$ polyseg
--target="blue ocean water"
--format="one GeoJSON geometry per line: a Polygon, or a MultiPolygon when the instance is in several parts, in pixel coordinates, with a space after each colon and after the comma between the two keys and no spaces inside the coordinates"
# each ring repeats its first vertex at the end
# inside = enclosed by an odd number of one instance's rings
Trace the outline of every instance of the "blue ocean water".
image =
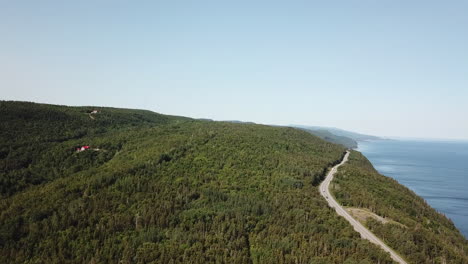
{"type": "Polygon", "coordinates": [[[425,199],[431,206],[451,219],[459,230],[468,238],[468,141],[433,141],[411,140],[378,140],[374,141],[359,142],[358,151],[362,152],[371,162],[376,169],[382,174],[391,177],[412,190],[417,194],[425,199]]]}

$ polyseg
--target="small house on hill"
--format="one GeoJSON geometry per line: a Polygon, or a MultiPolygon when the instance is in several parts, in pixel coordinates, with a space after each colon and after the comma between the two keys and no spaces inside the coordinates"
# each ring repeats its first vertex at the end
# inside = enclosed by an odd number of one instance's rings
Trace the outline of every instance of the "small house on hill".
{"type": "Polygon", "coordinates": [[[90,146],[86,145],[87,146],[84,146],[76,148],[76,151],[79,152],[80,152],[90,149],[90,146]]]}

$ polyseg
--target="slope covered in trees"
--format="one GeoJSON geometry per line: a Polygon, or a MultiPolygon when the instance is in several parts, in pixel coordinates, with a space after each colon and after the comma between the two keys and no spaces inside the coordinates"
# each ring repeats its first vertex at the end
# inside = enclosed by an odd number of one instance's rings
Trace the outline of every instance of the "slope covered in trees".
{"type": "Polygon", "coordinates": [[[380,138],[375,136],[358,133],[341,129],[332,127],[313,126],[295,125],[290,125],[293,127],[312,130],[324,130],[329,132],[336,136],[349,138],[355,141],[356,141],[377,140],[382,138],[380,138]]]}
{"type": "MultiPolygon", "coordinates": [[[[317,186],[323,178],[327,169],[341,159],[345,149],[298,129],[226,122],[214,122],[162,115],[148,111],[94,107],[69,107],[17,102],[0,102],[0,263],[348,263],[392,263],[390,257],[380,249],[359,237],[349,224],[329,208],[318,192],[317,186]],[[76,147],[90,146],[89,150],[77,152],[76,147]]],[[[370,227],[393,247],[416,263],[426,254],[437,262],[443,260],[434,256],[442,251],[448,263],[463,263],[466,258],[466,243],[448,220],[438,214],[405,188],[386,178],[382,179],[363,158],[354,153],[350,165],[346,165],[343,178],[338,178],[342,202],[370,208],[380,215],[388,215],[410,228],[410,232],[376,224],[370,227]],[[368,189],[360,190],[353,184],[370,185],[368,189]],[[393,192],[402,197],[401,201],[387,192],[393,192]],[[378,198],[381,193],[390,199],[378,198]],[[355,179],[347,183],[352,174],[355,179]]]]}
{"type": "MultiPolygon", "coordinates": [[[[150,111],[94,107],[69,107],[22,102],[0,101],[0,197],[7,196],[30,186],[44,183],[59,177],[64,177],[72,173],[91,166],[96,166],[110,159],[121,147],[123,143],[117,139],[98,143],[105,151],[98,153],[88,153],[81,155],[69,155],[71,150],[81,145],[89,145],[93,140],[104,139],[103,135],[114,134],[118,131],[181,122],[188,118],[166,116],[154,113],[150,111]],[[95,110],[99,112],[95,114],[90,113],[95,110]]],[[[113,139],[108,136],[104,138],[113,139]]]]}
{"type": "Polygon", "coordinates": [[[354,139],[348,137],[340,136],[333,134],[327,130],[321,129],[314,129],[298,128],[303,130],[321,138],[322,139],[332,143],[339,144],[345,147],[350,149],[357,148],[358,144],[354,139]]]}
{"type": "Polygon", "coordinates": [[[468,263],[468,243],[450,220],[430,207],[423,199],[393,179],[380,175],[366,158],[358,152],[353,151],[347,164],[343,166],[335,177],[333,186],[331,190],[342,205],[360,208],[365,208],[383,217],[387,217],[395,221],[384,224],[379,221],[372,219],[366,222],[367,227],[389,245],[396,250],[411,263],[468,263]]]}
{"type": "Polygon", "coordinates": [[[389,256],[373,245],[361,239],[344,220],[334,214],[318,194],[316,184],[323,178],[326,168],[339,161],[345,148],[327,142],[298,129],[223,122],[208,122],[161,115],[147,111],[101,108],[91,119],[90,114],[94,107],[81,108],[10,102],[1,102],[1,167],[2,197],[0,201],[0,263],[248,263],[391,263],[389,256]],[[76,146],[88,145],[93,149],[77,153],[76,146]]]}

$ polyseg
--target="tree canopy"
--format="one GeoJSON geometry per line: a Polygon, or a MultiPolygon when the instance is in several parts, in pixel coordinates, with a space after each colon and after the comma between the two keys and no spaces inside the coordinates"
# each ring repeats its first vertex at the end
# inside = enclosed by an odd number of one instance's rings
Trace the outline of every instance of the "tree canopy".
{"type": "MultiPolygon", "coordinates": [[[[1,101],[0,109],[0,263],[327,263],[393,263],[388,254],[360,237],[345,220],[336,214],[319,194],[317,187],[330,167],[341,159],[345,149],[298,129],[250,124],[206,121],[158,114],[149,111],[95,107],[72,107],[1,101]],[[86,151],[76,151],[79,146],[90,146],[86,151]]],[[[456,231],[450,223],[428,206],[422,211],[431,224],[437,223],[446,235],[443,240],[425,241],[434,237],[423,235],[416,237],[428,245],[446,248],[447,259],[456,251],[459,260],[466,256],[466,242],[456,237],[445,247],[441,245],[456,231]]],[[[386,205],[374,204],[383,211],[405,216],[400,220],[409,226],[421,221],[419,208],[409,215],[409,209],[385,200],[386,205]]],[[[374,177],[368,164],[351,160],[362,177],[374,177]]],[[[419,247],[413,246],[411,254],[423,254],[419,247]]],[[[396,184],[389,186],[397,191],[405,189],[396,184]]],[[[411,201],[421,201],[413,194],[408,192],[411,201]]],[[[437,236],[435,227],[424,231],[437,236]]],[[[350,197],[360,193],[350,188],[350,197]]],[[[381,234],[377,225],[371,228],[381,234]]]]}

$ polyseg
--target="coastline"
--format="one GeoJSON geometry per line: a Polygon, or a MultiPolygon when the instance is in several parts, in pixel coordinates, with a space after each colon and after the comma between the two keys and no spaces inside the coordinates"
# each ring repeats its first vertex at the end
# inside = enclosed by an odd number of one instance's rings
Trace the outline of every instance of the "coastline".
{"type": "MultiPolygon", "coordinates": [[[[412,191],[418,196],[425,200],[431,207],[451,220],[455,226],[465,238],[468,238],[468,214],[463,213],[468,207],[468,195],[463,194],[463,188],[460,188],[464,181],[463,176],[468,171],[458,168],[453,168],[454,164],[446,165],[437,164],[436,159],[435,161],[425,157],[428,160],[418,160],[420,154],[416,152],[404,153],[399,154],[398,145],[407,144],[414,148],[423,144],[441,146],[447,144],[451,145],[468,144],[468,141],[456,140],[431,140],[393,139],[389,140],[380,140],[360,141],[355,151],[362,153],[371,163],[374,168],[381,174],[391,178],[412,191]],[[395,147],[388,149],[388,145],[394,143],[395,147]],[[460,182],[458,184],[451,182],[460,182]],[[399,159],[398,155],[402,155],[399,159]]],[[[460,154],[456,151],[439,154],[443,156],[450,154],[455,156],[460,154]]]]}

